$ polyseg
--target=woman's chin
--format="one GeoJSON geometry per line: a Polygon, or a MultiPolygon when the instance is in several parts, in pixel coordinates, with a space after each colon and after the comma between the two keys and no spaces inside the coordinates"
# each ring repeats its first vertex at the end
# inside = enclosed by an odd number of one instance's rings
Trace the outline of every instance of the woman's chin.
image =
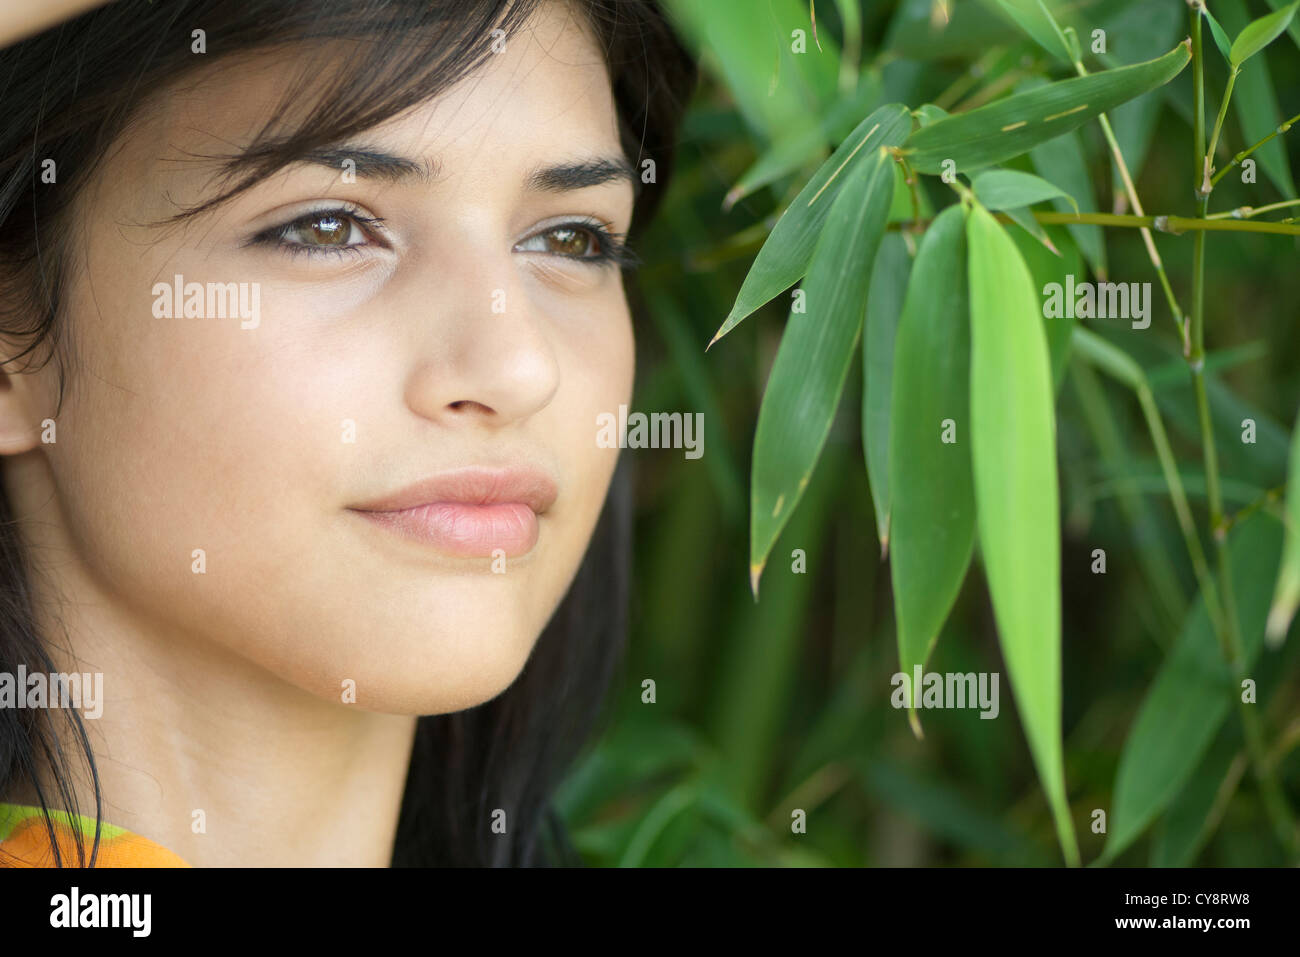
{"type": "Polygon", "coordinates": [[[356,632],[336,632],[329,641],[322,641],[308,660],[264,662],[264,666],[281,678],[327,702],[368,712],[408,715],[443,714],[474,707],[495,698],[515,682],[530,657],[539,633],[523,630],[503,618],[495,627],[482,621],[447,622],[432,630],[427,622],[396,627],[359,623],[356,632]],[[356,633],[369,635],[362,649],[351,637],[356,633]],[[333,655],[325,651],[326,644],[337,648],[333,655]]]}

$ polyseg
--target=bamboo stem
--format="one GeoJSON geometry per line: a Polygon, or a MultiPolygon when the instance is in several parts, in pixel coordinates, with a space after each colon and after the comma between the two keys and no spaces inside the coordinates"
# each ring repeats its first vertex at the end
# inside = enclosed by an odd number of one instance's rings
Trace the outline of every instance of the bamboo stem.
{"type": "MultiPolygon", "coordinates": [[[[1210,527],[1215,546],[1216,563],[1226,627],[1218,634],[1225,659],[1236,681],[1232,694],[1238,706],[1253,770],[1269,817],[1279,841],[1289,861],[1296,855],[1296,831],[1290,810],[1281,791],[1273,765],[1269,762],[1259,718],[1252,705],[1243,702],[1239,691],[1245,679],[1245,660],[1229,560],[1216,448],[1204,377],[1204,278],[1206,231],[1200,229],[1193,238],[1193,302],[1191,318],[1191,351],[1188,357],[1200,427],[1209,509],[1210,527]]],[[[1193,54],[1195,105],[1194,129],[1196,158],[1203,171],[1208,171],[1210,158],[1204,147],[1203,84],[1203,58],[1200,11],[1204,7],[1198,2],[1192,9],[1193,54]]],[[[1199,216],[1207,222],[1210,180],[1207,172],[1203,172],[1202,187],[1197,189],[1199,216]]]]}

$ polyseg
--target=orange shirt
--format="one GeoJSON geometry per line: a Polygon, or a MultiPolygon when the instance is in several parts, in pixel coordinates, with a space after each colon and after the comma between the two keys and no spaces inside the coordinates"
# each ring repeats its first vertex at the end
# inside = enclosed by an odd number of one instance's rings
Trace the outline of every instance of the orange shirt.
{"type": "MultiPolygon", "coordinates": [[[[41,809],[34,806],[0,803],[0,866],[23,867],[54,867],[56,863],[41,809]]],[[[191,866],[173,852],[146,838],[120,827],[101,822],[99,847],[95,867],[187,867],[191,866]]],[[[87,858],[94,843],[95,819],[77,815],[73,816],[52,809],[50,813],[63,866],[75,866],[79,860],[75,839],[75,828],[80,830],[87,858]]]]}

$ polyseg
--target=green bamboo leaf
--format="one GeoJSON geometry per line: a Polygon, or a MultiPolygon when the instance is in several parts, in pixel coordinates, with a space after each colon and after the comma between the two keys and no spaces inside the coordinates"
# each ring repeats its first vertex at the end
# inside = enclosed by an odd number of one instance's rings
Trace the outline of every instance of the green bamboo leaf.
{"type": "Polygon", "coordinates": [[[1014,223],[1056,255],[1060,255],[1059,251],[1033,216],[1030,205],[1054,198],[1065,198],[1077,213],[1077,206],[1073,198],[1042,178],[1021,171],[996,169],[975,175],[972,182],[976,197],[986,208],[1004,212],[1014,223]]]}
{"type": "MultiPolygon", "coordinates": [[[[1283,119],[1266,57],[1257,59],[1239,73],[1231,105],[1240,122],[1246,144],[1256,143],[1277,130],[1283,119]]],[[[1262,169],[1285,198],[1296,198],[1296,189],[1292,176],[1284,137],[1276,136],[1253,153],[1262,169]]],[[[1217,5],[1224,23],[1231,28],[1242,29],[1248,21],[1249,14],[1242,0],[1222,0],[1217,5]]]]}
{"type": "Polygon", "coordinates": [[[1217,825],[1216,805],[1220,805],[1218,815],[1222,813],[1221,801],[1236,788],[1245,765],[1241,733],[1235,724],[1226,724],[1188,781],[1171,802],[1159,825],[1152,832],[1151,867],[1190,867],[1217,825]]]}
{"type": "Polygon", "coordinates": [[[625,848],[617,866],[622,867],[638,867],[671,822],[690,808],[698,798],[697,788],[693,780],[678,784],[666,792],[650,806],[625,848]]]}
{"type": "Polygon", "coordinates": [[[1225,59],[1231,62],[1231,42],[1223,28],[1207,8],[1201,7],[1202,12],[1207,19],[1215,43],[1225,59]]]}
{"type": "Polygon", "coordinates": [[[665,285],[644,289],[649,314],[667,346],[673,367],[680,378],[683,398],[704,415],[704,424],[714,417],[716,434],[706,424],[703,439],[709,448],[711,463],[708,470],[714,489],[713,507],[721,506],[721,512],[727,521],[739,523],[744,517],[744,487],[743,478],[725,437],[721,434],[723,419],[719,402],[720,383],[711,375],[707,367],[707,359],[699,352],[694,327],[681,303],[675,300],[665,285]]]}
{"type": "Polygon", "coordinates": [[[833,36],[822,36],[823,52],[818,52],[808,35],[809,53],[797,53],[790,39],[795,28],[808,32],[808,8],[801,0],[771,0],[756,7],[751,0],[713,0],[704,4],[691,0],[665,0],[664,5],[685,39],[701,54],[706,66],[720,74],[737,109],[750,127],[770,142],[812,125],[838,93],[838,46],[833,36]]]}
{"type": "MultiPolygon", "coordinates": [[[[1167,497],[1168,487],[1163,471],[1157,459],[1136,459],[1125,468],[1106,468],[1101,471],[1105,477],[1086,487],[1094,502],[1121,493],[1126,486],[1158,497],[1167,497]]],[[[1224,503],[1245,506],[1261,498],[1267,491],[1249,483],[1226,478],[1220,478],[1220,494],[1224,503]]],[[[1175,470],[1189,499],[1207,499],[1208,493],[1203,470],[1182,467],[1175,470]]]]}
{"type": "Polygon", "coordinates": [[[858,761],[860,778],[870,794],[902,815],[915,819],[931,834],[956,844],[992,857],[994,865],[1017,866],[1044,866],[1050,864],[1042,850],[1012,828],[1004,815],[983,807],[961,788],[934,780],[898,761],[871,756],[858,761]]]}
{"type": "Polygon", "coordinates": [[[1205,14],[1205,20],[1210,22],[1210,34],[1214,39],[1214,46],[1218,47],[1224,59],[1231,62],[1232,58],[1232,43],[1218,21],[1214,19],[1214,14],[1203,7],[1200,12],[1205,14]]]}
{"type": "Polygon", "coordinates": [[[927,103],[918,108],[915,112],[919,125],[922,127],[928,126],[940,120],[947,118],[951,114],[936,105],[927,103]]]}
{"type": "MultiPolygon", "coordinates": [[[[1099,60],[1108,68],[1148,59],[1161,53],[1186,32],[1186,12],[1177,4],[1143,4],[1123,3],[1115,6],[1094,25],[1105,30],[1109,51],[1099,55],[1099,60]]],[[[1138,183],[1153,139],[1157,118],[1165,113],[1166,96],[1143,96],[1122,105],[1107,113],[1119,147],[1134,181],[1138,183]]],[[[1108,160],[1114,194],[1124,193],[1124,186],[1118,165],[1108,160]]]]}
{"type": "Polygon", "coordinates": [[[1031,205],[1059,197],[1065,198],[1077,214],[1078,206],[1074,198],[1050,182],[1032,174],[1014,170],[997,169],[983,172],[973,177],[972,184],[976,197],[986,208],[993,210],[1008,210],[1031,205]]]}
{"type": "MultiPolygon", "coordinates": [[[[1064,212],[1072,205],[1076,212],[1092,213],[1098,211],[1097,203],[1082,138],[1077,130],[1038,144],[1029,153],[1036,173],[1060,188],[1071,198],[1054,200],[1056,210],[1064,212]]],[[[1067,229],[1095,274],[1103,282],[1108,276],[1105,241],[1101,226],[1083,224],[1069,224],[1067,229]]],[[[1034,77],[1037,82],[1025,81],[1017,89],[1034,89],[1046,82],[1034,77]]]]}
{"type": "MultiPolygon", "coordinates": [[[[1300,49],[1300,26],[1293,18],[1287,28],[1287,30],[1298,49],[1300,49]]],[[[1277,10],[1283,9],[1282,0],[1267,0],[1268,4],[1272,9],[1277,10]]]]}
{"type": "MultiPolygon", "coordinates": [[[[1203,371],[1219,373],[1238,368],[1242,365],[1267,359],[1271,350],[1266,339],[1255,339],[1233,347],[1205,351],[1203,371]]],[[[1187,361],[1180,355],[1175,359],[1171,359],[1149,368],[1146,374],[1151,389],[1156,392],[1173,385],[1181,385],[1187,381],[1187,361]]]]}
{"type": "Polygon", "coordinates": [[[863,325],[874,259],[884,230],[893,191],[892,159],[882,146],[852,169],[828,216],[825,229],[816,246],[803,288],[802,306],[792,310],[773,365],[759,413],[753,452],[751,518],[751,583],[756,595],[758,580],[773,544],[798,504],[827,437],[863,325]]]}
{"type": "Polygon", "coordinates": [[[759,252],[741,287],[730,313],[710,342],[710,346],[756,310],[801,279],[807,271],[830,208],[852,170],[881,146],[899,146],[911,129],[911,114],[902,104],[886,104],[870,114],[826,161],[781,216],[759,252]]]}
{"type": "Polygon", "coordinates": [[[1000,639],[1021,722],[1055,821],[1058,839],[1068,864],[1078,864],[1077,841],[1066,801],[1061,732],[1061,627],[1060,532],[1054,408],[1051,372],[1038,295],[1029,271],[1012,239],[987,211],[975,204],[967,222],[971,331],[970,402],[973,473],[980,545],[1000,639]]]}
{"type": "MultiPolygon", "coordinates": [[[[1240,694],[1220,648],[1201,594],[1197,600],[1176,643],[1162,665],[1136,717],[1121,754],[1112,801],[1109,837],[1101,860],[1111,861],[1135,841],[1187,783],[1226,717],[1235,695],[1240,694]]],[[[1277,522],[1257,513],[1243,520],[1234,530],[1229,546],[1228,564],[1235,592],[1246,668],[1250,669],[1262,648],[1271,576],[1280,555],[1281,535],[1277,522]]]]}
{"type": "Polygon", "coordinates": [[[911,263],[904,240],[897,232],[883,238],[874,262],[865,325],[861,426],[868,478],[876,521],[877,536],[884,554],[890,538],[891,484],[889,478],[889,444],[893,388],[895,335],[909,282],[911,263]]]}
{"type": "Polygon", "coordinates": [[[1235,68],[1239,67],[1242,63],[1262,50],[1276,39],[1290,24],[1300,2],[1298,1],[1251,22],[1238,35],[1232,44],[1229,55],[1229,62],[1235,68]]]}
{"type": "Polygon", "coordinates": [[[780,139],[757,159],[740,177],[724,197],[723,212],[728,211],[739,201],[765,186],[795,171],[805,164],[825,156],[826,140],[825,130],[819,126],[801,131],[795,135],[780,139]]]}
{"type": "MultiPolygon", "coordinates": [[[[905,175],[900,164],[895,164],[895,182],[892,205],[889,214],[889,222],[912,222],[918,218],[913,203],[912,189],[907,185],[905,175]]],[[[918,189],[916,194],[917,206],[920,219],[929,219],[933,214],[933,207],[925,189],[918,189]]]]}
{"type": "Polygon", "coordinates": [[[850,94],[836,102],[818,125],[781,138],[757,159],[728,192],[724,200],[723,209],[728,210],[738,201],[759,189],[793,172],[806,163],[824,159],[828,142],[834,143],[850,132],[857,119],[881,100],[881,88],[879,82],[865,76],[860,86],[850,94]],[[844,128],[847,119],[848,130],[844,128]]]}
{"type": "Polygon", "coordinates": [[[1063,288],[1067,282],[1067,276],[1073,276],[1076,282],[1083,279],[1083,265],[1078,249],[1071,240],[1069,233],[1054,225],[1045,231],[1054,243],[1055,253],[1049,251],[1039,242],[1032,241],[1020,233],[1012,232],[1011,237],[1019,250],[1030,273],[1039,296],[1039,312],[1048,344],[1054,390],[1059,393],[1068,361],[1072,336],[1076,323],[1075,319],[1067,315],[1056,317],[1043,316],[1042,302],[1045,288],[1051,283],[1057,283],[1063,288]]]}
{"type": "MultiPolygon", "coordinates": [[[[791,565],[769,576],[761,604],[737,595],[735,605],[718,608],[712,617],[717,651],[716,679],[709,684],[710,707],[704,730],[718,753],[727,757],[715,770],[721,774],[729,792],[754,813],[759,811],[765,784],[773,781],[783,763],[782,742],[799,705],[799,665],[806,623],[810,620],[816,575],[791,573],[791,565]]],[[[843,516],[847,505],[855,523],[869,521],[859,483],[853,483],[848,496],[841,494],[857,451],[847,443],[828,443],[798,509],[793,514],[782,536],[803,551],[811,567],[823,555],[828,562],[839,557],[824,545],[834,523],[832,514],[843,516]]],[[[699,611],[714,608],[717,602],[703,600],[696,606],[699,611]]],[[[691,673],[702,679],[708,672],[695,668],[691,673]]],[[[870,578],[859,570],[859,581],[870,578]]]]}
{"type": "MultiPolygon", "coordinates": [[[[1265,59],[1261,58],[1239,74],[1232,103],[1247,143],[1256,143],[1277,130],[1282,120],[1274,87],[1265,59]]],[[[1297,193],[1291,170],[1285,137],[1276,136],[1254,152],[1260,166],[1282,195],[1287,198],[1296,198],[1297,193]]]]}
{"type": "Polygon", "coordinates": [[[1066,63],[1072,62],[1067,42],[1058,24],[1041,0],[997,0],[999,7],[1049,54],[1066,63]]]}
{"type": "Polygon", "coordinates": [[[964,2],[942,4],[944,17],[937,18],[933,15],[938,5],[928,2],[916,2],[897,4],[897,12],[886,37],[884,48],[899,57],[930,62],[958,57],[979,57],[993,47],[1006,43],[1007,26],[1004,18],[983,4],[964,2]]]}
{"type": "Polygon", "coordinates": [[[1298,419],[1292,438],[1288,472],[1285,513],[1286,528],[1284,549],[1268,620],[1267,632],[1270,647],[1280,646],[1300,603],[1300,419],[1298,419]]]}
{"type": "Polygon", "coordinates": [[[1052,83],[1029,92],[1017,94],[921,128],[910,136],[903,149],[914,169],[930,174],[942,172],[944,162],[951,159],[957,171],[966,173],[1007,160],[1028,151],[1037,144],[1074,129],[1106,111],[1168,82],[1179,73],[1190,59],[1190,43],[1185,41],[1163,56],[1147,62],[1052,83]]]}
{"type": "MultiPolygon", "coordinates": [[[[920,244],[897,333],[894,356],[893,413],[889,453],[892,552],[891,571],[901,673],[911,676],[914,666],[924,666],[959,591],[972,555],[975,527],[975,507],[970,452],[969,321],[965,278],[965,218],[961,205],[948,207],[928,227],[920,244]]],[[[914,708],[908,711],[914,730],[920,731],[914,708]]]]}
{"type": "Polygon", "coordinates": [[[1011,219],[1022,230],[1054,254],[1059,256],[1059,252],[1050,240],[1042,226],[1035,220],[1029,207],[1017,207],[1000,211],[1011,219]]]}
{"type": "MultiPolygon", "coordinates": [[[[1055,200],[1053,204],[1060,213],[1070,211],[1067,207],[1073,204],[1073,197],[1079,198],[1074,212],[1091,213],[1098,212],[1083,154],[1082,142],[1076,131],[1036,146],[1030,154],[1035,166],[1044,177],[1061,185],[1071,200],[1055,200]]],[[[1067,224],[1066,228],[1096,276],[1103,281],[1108,277],[1105,241],[1101,227],[1087,224],[1067,224]]]]}

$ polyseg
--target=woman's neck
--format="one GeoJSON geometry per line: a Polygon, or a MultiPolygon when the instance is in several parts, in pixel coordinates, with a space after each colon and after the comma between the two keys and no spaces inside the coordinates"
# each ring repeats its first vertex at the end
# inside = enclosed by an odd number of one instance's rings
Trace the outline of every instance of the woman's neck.
{"type": "MultiPolygon", "coordinates": [[[[387,866],[390,861],[417,718],[361,711],[355,704],[325,701],[281,680],[266,669],[210,642],[165,630],[114,601],[76,562],[49,567],[32,586],[43,609],[56,593],[62,595],[57,615],[37,614],[57,671],[103,674],[99,718],[82,717],[94,755],[104,800],[104,820],[152,839],[196,866],[387,866]]],[[[62,747],[79,773],[75,788],[81,812],[93,814],[94,798],[73,737],[57,712],[50,712],[60,724],[62,747]]]]}

